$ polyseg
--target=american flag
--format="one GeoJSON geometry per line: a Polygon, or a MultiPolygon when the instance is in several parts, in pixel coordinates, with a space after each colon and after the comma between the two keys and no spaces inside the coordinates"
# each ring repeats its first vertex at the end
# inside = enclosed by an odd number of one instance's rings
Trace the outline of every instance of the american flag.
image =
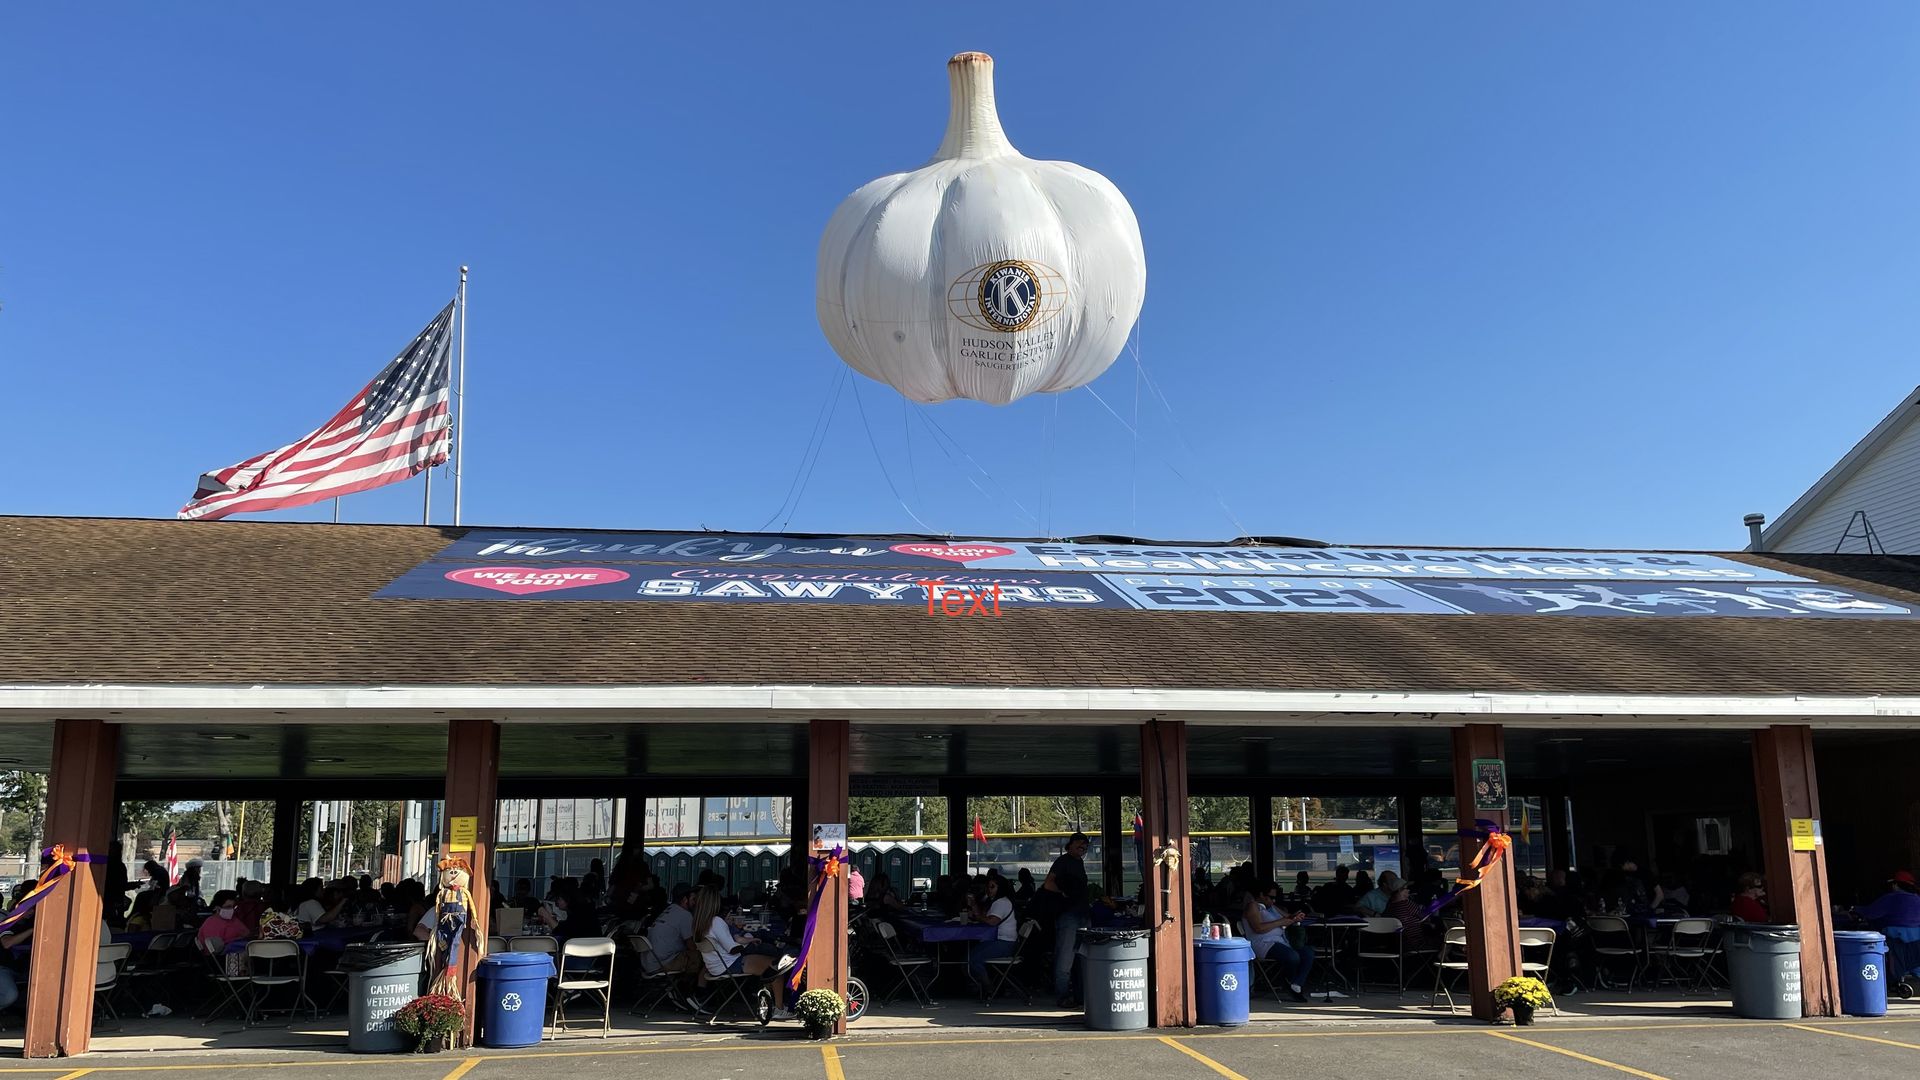
{"type": "Polygon", "coordinates": [[[174,831],[170,827],[166,841],[164,858],[170,885],[179,883],[177,841],[177,837],[174,831]]]}
{"type": "Polygon", "coordinates": [[[449,408],[449,350],[455,305],[451,303],[343,409],[315,431],[290,444],[202,476],[195,497],[177,513],[183,519],[215,519],[242,512],[257,512],[296,507],[401,481],[447,461],[451,427],[449,408]]]}

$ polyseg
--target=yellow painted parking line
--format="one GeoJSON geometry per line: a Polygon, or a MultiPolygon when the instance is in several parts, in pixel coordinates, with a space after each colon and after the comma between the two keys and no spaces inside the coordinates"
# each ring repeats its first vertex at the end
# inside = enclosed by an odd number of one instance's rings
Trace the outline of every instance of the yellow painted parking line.
{"type": "Polygon", "coordinates": [[[823,1045],[820,1049],[827,1080],[845,1080],[845,1075],[836,1049],[830,1045],[823,1045]]]}
{"type": "Polygon", "coordinates": [[[1503,1032],[1485,1032],[1494,1037],[1549,1051],[1579,1060],[1643,1078],[1643,1080],[1669,1080],[1667,1078],[1618,1063],[1595,1057],[1565,1048],[1524,1038],[1503,1032]]]}
{"type": "Polygon", "coordinates": [[[1914,1050],[1920,1050],[1920,1044],[1899,1041],[1809,1025],[1799,1024],[1788,1024],[1788,1026],[1799,1030],[1875,1043],[1914,1050]]]}
{"type": "Polygon", "coordinates": [[[445,1076],[442,1080],[457,1080],[465,1076],[479,1065],[484,1059],[477,1057],[469,1057],[445,1076]]]}
{"type": "Polygon", "coordinates": [[[1204,1064],[1217,1074],[1230,1080],[1248,1080],[1243,1075],[1234,1071],[1217,1061],[1169,1037],[1161,1036],[1158,1041],[1204,1064]]]}
{"type": "Polygon", "coordinates": [[[93,1068],[84,1068],[71,1071],[60,1077],[56,1080],[75,1080],[95,1071],[93,1068]]]}
{"type": "MultiPolygon", "coordinates": [[[[284,1061],[239,1060],[203,1063],[103,1065],[75,1070],[67,1065],[35,1067],[0,1063],[0,1076],[42,1074],[53,1080],[121,1073],[206,1072],[319,1068],[342,1070],[363,1066],[393,1065],[392,1059],[369,1058],[343,1059],[327,1055],[312,1060],[284,1061]]],[[[1598,1033],[1748,1027],[1800,1027],[1829,1034],[1843,1034],[1834,1028],[1864,1024],[1920,1024],[1920,1017],[1902,1017],[1823,1020],[1818,1027],[1786,1021],[1746,1021],[1732,1018],[1673,1023],[1590,1024],[1574,1026],[1555,1024],[1546,1029],[1554,1033],[1598,1033]]],[[[552,1058],[633,1056],[730,1052],[742,1053],[807,1051],[810,1043],[775,1044],[742,1042],[685,1046],[655,1045],[573,1051],[534,1051],[478,1056],[480,1062],[537,1060],[552,1058]]],[[[1058,1035],[1042,1030],[1016,1037],[865,1039],[855,1037],[839,1047],[843,1051],[869,1051],[926,1046],[1019,1044],[1157,1040],[1165,1037],[1150,1034],[1058,1035]]],[[[1179,1037],[1185,1042],[1213,1039],[1254,1039],[1399,1038],[1428,1036],[1501,1034],[1474,1027],[1451,1026],[1364,1030],[1273,1030],[1195,1033],[1179,1037]]]]}

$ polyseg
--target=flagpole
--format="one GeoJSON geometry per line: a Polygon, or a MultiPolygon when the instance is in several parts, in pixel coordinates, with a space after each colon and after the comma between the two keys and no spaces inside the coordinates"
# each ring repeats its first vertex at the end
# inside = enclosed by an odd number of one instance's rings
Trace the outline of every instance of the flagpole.
{"type": "Polygon", "coordinates": [[[340,519],[340,497],[336,496],[332,501],[333,505],[333,510],[332,523],[339,523],[340,519]]]}
{"type": "Polygon", "coordinates": [[[459,322],[457,384],[454,392],[458,405],[454,431],[453,466],[454,499],[453,506],[453,525],[460,526],[462,518],[462,464],[465,428],[465,401],[464,388],[466,350],[467,308],[467,286],[468,266],[461,265],[457,304],[459,322]]]}
{"type": "Polygon", "coordinates": [[[424,470],[425,483],[423,501],[422,524],[429,526],[432,502],[432,467],[430,463],[428,468],[424,470]]]}

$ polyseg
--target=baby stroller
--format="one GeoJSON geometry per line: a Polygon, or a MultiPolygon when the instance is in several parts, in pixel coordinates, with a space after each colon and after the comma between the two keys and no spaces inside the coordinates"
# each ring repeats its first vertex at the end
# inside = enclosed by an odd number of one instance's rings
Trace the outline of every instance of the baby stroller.
{"type": "Polygon", "coordinates": [[[1902,999],[1912,999],[1920,989],[1920,927],[1888,926],[1882,930],[1888,941],[1887,968],[1891,983],[1889,990],[1895,996],[1902,999]]]}

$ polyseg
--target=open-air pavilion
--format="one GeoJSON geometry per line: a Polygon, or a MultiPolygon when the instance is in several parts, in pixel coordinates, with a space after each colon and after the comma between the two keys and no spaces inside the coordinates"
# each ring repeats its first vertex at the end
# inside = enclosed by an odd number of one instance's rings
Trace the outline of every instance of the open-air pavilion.
{"type": "MultiPolygon", "coordinates": [[[[432,527],[0,518],[0,757],[49,774],[46,840],[88,853],[107,849],[118,801],[197,795],[276,800],[274,881],[293,879],[300,803],[341,798],[444,799],[444,820],[476,818],[475,865],[490,867],[501,798],[624,797],[631,839],[646,799],[735,793],[792,796],[796,852],[813,824],[847,822],[850,797],[870,778],[946,796],[947,873],[968,870],[971,799],[1029,794],[1100,796],[1099,864],[1108,894],[1139,893],[1153,944],[1150,1017],[1157,1027],[1194,1024],[1192,799],[1246,799],[1245,853],[1260,878],[1290,873],[1301,850],[1285,799],[1390,799],[1394,818],[1373,825],[1406,860],[1454,827],[1435,860],[1471,861],[1488,824],[1527,836],[1525,873],[1583,865],[1602,848],[1676,867],[1715,852],[1765,871],[1775,920],[1801,924],[1805,1014],[1836,1011],[1831,897],[1867,898],[1890,869],[1919,861],[1905,770],[1920,747],[1920,623],[1890,614],[1920,609],[1920,568],[1886,557],[1702,555],[1882,606],[1885,618],[1790,610],[1675,615],[1403,612],[1178,610],[1010,603],[997,615],[944,613],[932,604],[768,603],[639,598],[594,602],[551,595],[375,597],[439,557],[461,567],[618,565],[634,581],[682,571],[673,551],[453,554],[467,530],[432,527]],[[1474,762],[1502,762],[1512,801],[1476,808],[1474,762]],[[1793,822],[1819,822],[1821,844],[1795,845],[1793,822]],[[1701,820],[1726,823],[1714,841],[1694,831],[1701,820]]],[[[28,983],[24,1052],[34,1057],[85,1053],[92,1028],[102,868],[94,865],[39,908],[28,983]]],[[[1492,1019],[1491,986],[1520,969],[1514,859],[1498,863],[1463,901],[1471,1012],[1492,1019]]],[[[845,896],[829,889],[808,983],[843,987],[847,973],[845,896]]],[[[473,882],[481,936],[491,907],[484,873],[473,882]]],[[[866,537],[878,551],[929,540],[866,537]]]]}

